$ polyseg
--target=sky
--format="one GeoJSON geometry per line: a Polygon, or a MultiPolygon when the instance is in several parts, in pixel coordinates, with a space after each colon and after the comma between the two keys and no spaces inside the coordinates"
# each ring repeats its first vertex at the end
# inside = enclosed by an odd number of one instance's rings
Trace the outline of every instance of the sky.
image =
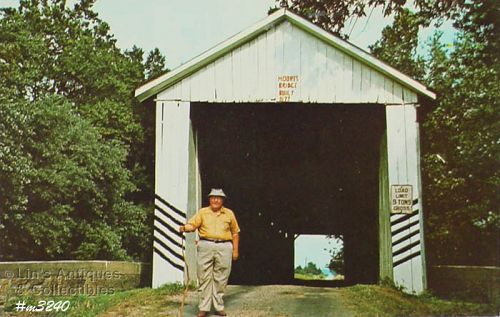
{"type": "MultiPolygon", "coordinates": [[[[166,58],[167,68],[173,69],[181,64],[186,62],[228,38],[251,26],[266,17],[268,9],[276,4],[275,0],[101,0],[97,0],[94,9],[98,13],[100,18],[109,24],[118,44],[121,49],[130,49],[134,44],[148,52],[157,46],[166,58]]],[[[357,46],[367,50],[369,45],[373,44],[380,36],[382,29],[393,21],[391,17],[383,17],[380,9],[375,9],[369,18],[355,19],[349,20],[345,28],[350,34],[350,41],[357,46]]],[[[449,24],[445,24],[442,28],[445,32],[444,41],[451,43],[453,38],[453,32],[449,24]]],[[[11,6],[18,6],[19,0],[0,0],[0,7],[11,6]]],[[[427,39],[432,33],[434,28],[423,30],[420,35],[421,40],[427,39]]],[[[67,4],[72,5],[76,0],[68,0],[67,4]]]]}
{"type": "Polygon", "coordinates": [[[323,235],[300,235],[295,241],[294,267],[300,266],[304,267],[306,263],[311,262],[316,264],[318,268],[325,268],[329,264],[331,257],[328,250],[335,248],[335,249],[339,249],[340,245],[335,243],[335,239],[328,239],[323,235]],[[330,240],[331,244],[328,244],[330,240]]]}

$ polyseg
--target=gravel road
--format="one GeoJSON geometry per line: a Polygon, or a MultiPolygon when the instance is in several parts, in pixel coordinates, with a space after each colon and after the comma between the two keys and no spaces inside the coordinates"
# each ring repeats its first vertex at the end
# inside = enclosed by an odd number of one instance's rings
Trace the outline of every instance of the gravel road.
{"type": "MultiPolygon", "coordinates": [[[[355,316],[348,312],[342,305],[338,288],[323,288],[285,285],[270,285],[268,286],[229,286],[226,290],[225,301],[226,311],[229,317],[249,316],[254,317],[287,317],[289,316],[298,317],[355,316]]],[[[197,292],[191,292],[187,298],[184,316],[189,317],[196,316],[197,310],[197,292]]],[[[213,311],[210,316],[215,316],[213,311]]]]}

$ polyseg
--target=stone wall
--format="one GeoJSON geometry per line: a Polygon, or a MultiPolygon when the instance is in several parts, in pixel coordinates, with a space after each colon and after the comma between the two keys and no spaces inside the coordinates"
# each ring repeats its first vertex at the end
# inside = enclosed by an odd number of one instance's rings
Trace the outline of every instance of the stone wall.
{"type": "Polygon", "coordinates": [[[486,303],[494,303],[500,306],[500,267],[461,266],[434,266],[429,268],[428,273],[428,287],[437,296],[448,299],[458,299],[462,300],[486,303]]]}
{"type": "Polygon", "coordinates": [[[122,290],[126,290],[150,285],[151,273],[150,263],[112,261],[46,261],[42,262],[32,261],[24,261],[22,262],[0,262],[0,294],[6,297],[27,294],[50,296],[94,295],[109,294],[122,290]]]}

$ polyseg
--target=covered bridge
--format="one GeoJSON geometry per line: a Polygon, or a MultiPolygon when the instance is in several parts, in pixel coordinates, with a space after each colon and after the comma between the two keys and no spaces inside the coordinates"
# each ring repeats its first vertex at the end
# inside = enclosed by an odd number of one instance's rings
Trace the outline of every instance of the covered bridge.
{"type": "MultiPolygon", "coordinates": [[[[240,260],[234,265],[230,283],[252,284],[293,283],[294,237],[299,234],[331,234],[344,236],[345,283],[374,283],[387,277],[411,292],[421,293],[426,287],[426,277],[419,149],[419,126],[417,110],[423,100],[435,98],[435,94],[418,82],[383,63],[364,51],[283,8],[256,24],[170,72],[139,87],[135,92],[139,101],[154,100],[156,112],[156,168],[153,273],[153,288],[168,282],[184,280],[183,242],[177,229],[205,203],[209,187],[222,186],[229,197],[226,205],[235,211],[242,228],[240,260]]],[[[190,234],[185,249],[191,277],[195,276],[195,236],[190,234]]]]}

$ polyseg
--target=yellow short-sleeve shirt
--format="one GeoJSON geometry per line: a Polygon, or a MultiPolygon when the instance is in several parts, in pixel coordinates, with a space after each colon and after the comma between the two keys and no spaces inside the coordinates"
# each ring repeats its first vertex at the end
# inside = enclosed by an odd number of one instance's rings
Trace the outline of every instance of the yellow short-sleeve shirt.
{"type": "Polygon", "coordinates": [[[206,207],[200,209],[187,223],[198,229],[199,236],[203,238],[218,240],[232,240],[232,235],[240,232],[239,226],[233,211],[224,207],[221,208],[220,213],[213,212],[210,207],[206,207]]]}

